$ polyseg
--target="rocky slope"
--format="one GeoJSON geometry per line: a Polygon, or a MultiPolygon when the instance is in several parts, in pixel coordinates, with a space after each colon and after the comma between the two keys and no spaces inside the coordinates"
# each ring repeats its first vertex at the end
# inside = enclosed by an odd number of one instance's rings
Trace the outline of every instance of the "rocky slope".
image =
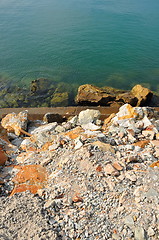
{"type": "Polygon", "coordinates": [[[103,123],[100,119],[100,111],[89,109],[81,111],[79,115],[61,123],[55,122],[47,123],[48,116],[43,117],[45,121],[28,121],[26,111],[17,114],[10,114],[2,119],[0,134],[0,162],[1,166],[0,179],[0,198],[1,202],[0,209],[0,239],[33,239],[92,240],[96,239],[105,240],[157,240],[159,235],[159,161],[159,113],[149,107],[133,107],[126,103],[119,110],[118,114],[111,114],[103,123]]]}

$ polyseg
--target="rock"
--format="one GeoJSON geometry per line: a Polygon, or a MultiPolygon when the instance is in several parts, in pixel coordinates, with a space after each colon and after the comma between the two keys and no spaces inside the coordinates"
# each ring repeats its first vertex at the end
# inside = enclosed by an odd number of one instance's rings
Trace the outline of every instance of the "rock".
{"type": "Polygon", "coordinates": [[[120,164],[119,162],[114,162],[112,165],[116,170],[121,171],[123,168],[120,164]]]}
{"type": "Polygon", "coordinates": [[[31,94],[33,94],[41,92],[41,93],[48,90],[50,84],[48,79],[43,78],[40,78],[36,79],[32,81],[31,80],[30,89],[31,94]]]}
{"type": "Polygon", "coordinates": [[[76,150],[82,147],[83,145],[82,141],[80,139],[76,139],[75,141],[75,145],[74,149],[76,150]]]}
{"type": "Polygon", "coordinates": [[[91,144],[95,146],[96,146],[101,150],[105,152],[108,151],[112,153],[115,153],[115,150],[114,149],[110,144],[104,143],[100,141],[96,141],[91,144]]]}
{"type": "Polygon", "coordinates": [[[75,116],[70,119],[69,120],[68,122],[72,124],[72,125],[74,128],[78,121],[78,116],[77,115],[75,116]]]}
{"type": "Polygon", "coordinates": [[[8,159],[7,155],[5,153],[1,148],[0,146],[0,166],[6,165],[5,164],[5,163],[8,159]]]}
{"type": "Polygon", "coordinates": [[[24,139],[21,143],[20,148],[25,151],[35,151],[37,147],[35,143],[32,142],[30,138],[26,138],[28,139],[24,139]]]}
{"type": "Polygon", "coordinates": [[[143,148],[150,143],[150,140],[143,140],[139,141],[135,143],[132,144],[135,146],[139,146],[137,147],[143,148]]]}
{"type": "Polygon", "coordinates": [[[127,103],[131,105],[132,106],[136,106],[138,101],[138,100],[134,95],[129,92],[124,93],[120,94],[116,97],[116,101],[122,101],[123,103],[127,103]]]}
{"type": "Polygon", "coordinates": [[[114,113],[110,114],[110,116],[108,118],[104,119],[104,123],[102,128],[105,130],[106,129],[108,125],[115,116],[115,113],[114,113]]]}
{"type": "Polygon", "coordinates": [[[155,235],[155,232],[152,227],[149,227],[147,233],[149,237],[151,237],[155,235]]]}
{"type": "Polygon", "coordinates": [[[69,97],[68,92],[64,92],[60,93],[59,92],[55,92],[52,97],[51,101],[50,102],[52,107],[55,106],[55,107],[60,106],[68,106],[68,99],[69,97]]]}
{"type": "Polygon", "coordinates": [[[59,114],[50,113],[46,113],[43,118],[43,121],[49,123],[55,122],[60,123],[64,122],[63,121],[63,117],[59,114]]]}
{"type": "Polygon", "coordinates": [[[98,118],[99,119],[101,114],[99,110],[87,109],[88,110],[84,110],[80,112],[78,118],[79,124],[81,124],[81,125],[95,122],[98,118]]]}
{"type": "Polygon", "coordinates": [[[150,102],[153,95],[153,94],[149,89],[144,87],[140,85],[136,85],[132,88],[131,93],[131,94],[135,96],[138,100],[137,106],[141,106],[148,105],[150,102]]]}
{"type": "Polygon", "coordinates": [[[19,171],[12,181],[16,184],[10,196],[12,196],[16,193],[22,192],[27,190],[34,194],[37,193],[38,189],[40,189],[46,186],[47,180],[47,173],[45,168],[40,165],[26,165],[24,166],[15,166],[19,171]]]}
{"type": "Polygon", "coordinates": [[[108,165],[107,163],[105,167],[104,165],[104,172],[109,175],[115,176],[119,176],[119,171],[116,170],[112,165],[113,164],[108,163],[108,165]]]}
{"type": "Polygon", "coordinates": [[[143,136],[151,140],[153,140],[155,136],[155,132],[152,130],[143,130],[142,133],[143,136]]]}
{"type": "Polygon", "coordinates": [[[78,92],[76,97],[76,101],[78,104],[85,105],[91,105],[89,104],[96,105],[108,105],[109,102],[115,100],[115,95],[113,94],[107,94],[106,91],[103,90],[99,88],[89,84],[84,84],[86,85],[82,85],[78,88],[78,92]]]}
{"type": "Polygon", "coordinates": [[[156,136],[156,140],[159,140],[159,133],[157,133],[156,136]]]}
{"type": "Polygon", "coordinates": [[[38,146],[39,147],[43,147],[41,146],[45,144],[45,143],[53,141],[55,136],[53,133],[55,133],[55,128],[57,127],[57,123],[56,122],[50,123],[49,124],[43,125],[37,128],[31,132],[32,136],[31,137],[31,141],[37,144],[38,146]]]}
{"type": "Polygon", "coordinates": [[[60,125],[58,125],[55,129],[55,131],[59,133],[64,132],[66,131],[65,127],[64,127],[60,125]]]}
{"type": "Polygon", "coordinates": [[[96,131],[101,129],[101,127],[94,124],[90,122],[91,123],[84,124],[80,126],[85,130],[87,130],[96,131]]]}
{"type": "Polygon", "coordinates": [[[134,221],[132,217],[133,216],[129,216],[129,215],[125,217],[124,222],[125,224],[131,228],[134,226],[134,221]]]}
{"type": "Polygon", "coordinates": [[[124,105],[121,107],[120,107],[119,111],[116,115],[112,120],[112,123],[119,124],[120,124],[121,127],[121,123],[125,123],[127,120],[134,119],[138,116],[138,112],[136,108],[132,107],[130,104],[126,104],[124,105]]]}
{"type": "Polygon", "coordinates": [[[58,124],[56,123],[58,122],[54,122],[52,123],[46,124],[38,127],[31,132],[32,136],[33,135],[41,133],[44,133],[54,131],[58,124]]]}
{"type": "Polygon", "coordinates": [[[135,240],[147,240],[146,233],[143,227],[136,227],[135,229],[134,236],[135,234],[134,238],[135,236],[135,240]]]}
{"type": "Polygon", "coordinates": [[[125,173],[125,177],[132,181],[133,182],[135,182],[137,179],[136,175],[130,171],[128,171],[125,173]]]}
{"type": "Polygon", "coordinates": [[[75,194],[72,198],[72,200],[74,203],[83,202],[83,200],[79,195],[75,194]]]}
{"type": "Polygon", "coordinates": [[[151,141],[151,143],[155,148],[159,148],[159,140],[155,140],[151,141]]]}
{"type": "Polygon", "coordinates": [[[2,127],[4,127],[8,132],[12,132],[13,130],[18,137],[22,132],[22,131],[27,129],[27,124],[28,118],[27,120],[28,114],[29,113],[25,110],[26,111],[20,112],[17,116],[15,113],[11,113],[7,115],[2,119],[1,123],[2,127]]]}

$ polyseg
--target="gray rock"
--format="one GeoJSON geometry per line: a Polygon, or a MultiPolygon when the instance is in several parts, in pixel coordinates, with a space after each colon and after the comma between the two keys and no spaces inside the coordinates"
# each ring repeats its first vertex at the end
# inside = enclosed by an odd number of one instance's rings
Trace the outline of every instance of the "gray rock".
{"type": "Polygon", "coordinates": [[[135,230],[134,234],[135,236],[135,240],[147,240],[146,232],[145,231],[143,227],[136,227],[135,230]]]}

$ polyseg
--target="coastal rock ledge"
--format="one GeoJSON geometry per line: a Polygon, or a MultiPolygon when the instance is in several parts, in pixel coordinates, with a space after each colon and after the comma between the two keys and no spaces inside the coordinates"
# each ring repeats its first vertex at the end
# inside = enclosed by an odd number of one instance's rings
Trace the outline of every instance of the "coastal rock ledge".
{"type": "Polygon", "coordinates": [[[121,90],[110,87],[105,87],[101,88],[94,86],[90,84],[84,84],[86,85],[82,85],[78,88],[78,92],[76,98],[76,103],[79,105],[91,105],[98,106],[96,105],[105,106],[112,106],[115,104],[119,106],[120,106],[126,103],[130,104],[133,106],[145,106],[150,104],[152,99],[153,95],[152,91],[140,85],[139,84],[134,86],[131,91],[129,91],[121,90]]]}

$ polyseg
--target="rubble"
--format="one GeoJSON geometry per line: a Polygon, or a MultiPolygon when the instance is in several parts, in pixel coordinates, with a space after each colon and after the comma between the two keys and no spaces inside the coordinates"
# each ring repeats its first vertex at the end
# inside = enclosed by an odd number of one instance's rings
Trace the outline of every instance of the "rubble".
{"type": "MultiPolygon", "coordinates": [[[[3,204],[0,208],[1,218],[0,236],[10,239],[60,239],[64,240],[81,239],[135,240],[148,239],[157,240],[159,235],[159,215],[158,211],[159,187],[159,142],[158,138],[159,130],[159,114],[155,112],[153,108],[145,107],[132,107],[128,103],[119,108],[119,113],[110,115],[106,120],[100,121],[100,112],[92,109],[87,109],[76,116],[63,122],[28,122],[25,117],[25,126],[21,124],[17,115],[7,115],[2,121],[3,125],[8,131],[12,130],[16,134],[6,134],[9,140],[5,141],[0,135],[0,161],[1,165],[0,170],[0,194],[3,204]],[[23,215],[27,220],[27,224],[18,221],[23,215]],[[19,129],[25,129],[26,133],[30,132],[30,137],[19,129]],[[8,232],[3,225],[9,226],[8,232]],[[29,233],[33,225],[34,231],[29,233]],[[35,204],[36,211],[32,210],[35,204]],[[18,210],[23,208],[23,212],[18,210]],[[39,223],[34,216],[39,219],[39,223]]],[[[21,112],[18,116],[22,116],[21,112]]]]}

